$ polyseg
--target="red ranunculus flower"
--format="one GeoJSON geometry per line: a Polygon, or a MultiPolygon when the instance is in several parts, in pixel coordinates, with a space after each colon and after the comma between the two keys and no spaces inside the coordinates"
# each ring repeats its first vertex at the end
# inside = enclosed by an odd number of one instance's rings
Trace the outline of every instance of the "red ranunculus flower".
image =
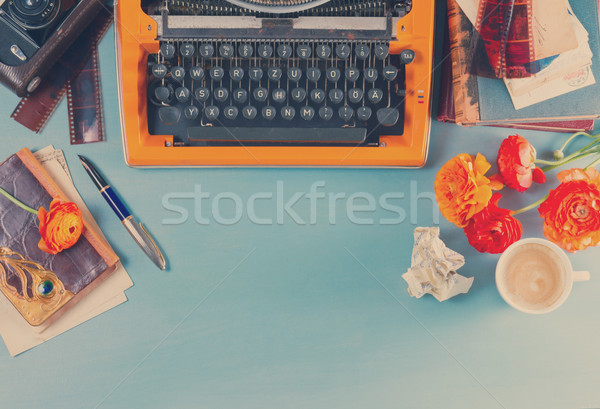
{"type": "Polygon", "coordinates": [[[501,181],[511,188],[515,189],[521,193],[531,186],[533,181],[537,183],[544,183],[546,179],[544,172],[540,169],[535,167],[534,162],[536,158],[536,152],[533,146],[524,138],[519,135],[511,135],[503,141],[498,152],[497,164],[500,175],[501,181]]]}
{"type": "Polygon", "coordinates": [[[56,198],[51,201],[49,212],[42,207],[38,209],[39,229],[41,236],[38,246],[40,249],[50,254],[55,254],[74,245],[80,237],[84,226],[81,211],[74,202],[64,202],[56,198]]]}
{"type": "Polygon", "coordinates": [[[496,205],[502,196],[500,193],[494,193],[487,207],[480,212],[476,214],[470,219],[469,223],[464,229],[465,234],[469,242],[474,248],[480,252],[485,252],[494,254],[501,253],[510,245],[521,238],[522,232],[522,228],[521,223],[510,214],[514,213],[510,210],[500,208],[496,205]]]}
{"type": "Polygon", "coordinates": [[[594,167],[584,171],[580,168],[561,171],[557,176],[561,184],[555,189],[551,190],[547,198],[537,210],[544,219],[544,235],[550,240],[569,252],[573,252],[600,244],[600,174],[594,167]]]}

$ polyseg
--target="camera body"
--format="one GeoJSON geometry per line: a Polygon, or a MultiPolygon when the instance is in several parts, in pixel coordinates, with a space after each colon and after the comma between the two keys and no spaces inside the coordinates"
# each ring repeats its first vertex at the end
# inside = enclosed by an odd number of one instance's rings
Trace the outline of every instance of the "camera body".
{"type": "Polygon", "coordinates": [[[44,74],[48,71],[92,20],[108,0],[6,0],[0,1],[0,81],[19,96],[24,96],[34,91],[41,82],[44,74]]]}

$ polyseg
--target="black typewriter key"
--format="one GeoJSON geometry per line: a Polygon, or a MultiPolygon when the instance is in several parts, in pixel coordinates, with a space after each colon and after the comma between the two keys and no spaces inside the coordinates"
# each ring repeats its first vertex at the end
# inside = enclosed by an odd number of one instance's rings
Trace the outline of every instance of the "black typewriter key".
{"type": "Polygon", "coordinates": [[[234,49],[233,45],[228,43],[225,43],[220,45],[218,50],[219,52],[219,56],[223,58],[229,59],[233,57],[234,53],[234,49]]]}
{"type": "Polygon", "coordinates": [[[253,94],[254,99],[259,102],[265,102],[268,96],[268,92],[266,88],[262,87],[258,87],[254,89],[253,94]]]}
{"type": "Polygon", "coordinates": [[[360,43],[362,44],[357,44],[354,51],[357,58],[363,60],[364,60],[368,58],[370,53],[370,49],[369,45],[360,43]]]}
{"type": "Polygon", "coordinates": [[[335,49],[337,57],[341,59],[346,59],[350,55],[351,49],[349,45],[347,44],[338,44],[335,49]]]}
{"type": "Polygon", "coordinates": [[[356,67],[352,66],[351,66],[346,68],[345,73],[345,78],[349,81],[356,82],[360,76],[360,72],[356,67]]]}
{"type": "Polygon", "coordinates": [[[290,92],[292,99],[296,102],[303,102],[306,97],[306,90],[303,88],[295,88],[290,92]]]}
{"type": "Polygon", "coordinates": [[[252,57],[254,50],[252,45],[247,43],[243,43],[238,46],[238,54],[240,57],[248,59],[248,58],[252,57]]]}
{"type": "Polygon", "coordinates": [[[199,66],[195,66],[189,69],[189,73],[190,77],[194,80],[199,81],[203,79],[205,74],[203,68],[199,66]]]}
{"type": "Polygon", "coordinates": [[[403,50],[400,54],[400,61],[404,64],[409,64],[413,61],[415,57],[415,53],[414,51],[410,49],[405,49],[407,50],[403,50]]]}
{"type": "Polygon", "coordinates": [[[341,71],[337,68],[335,67],[331,67],[326,70],[326,75],[327,79],[331,82],[336,82],[340,79],[341,75],[341,71]]]}
{"type": "Polygon", "coordinates": [[[273,120],[275,117],[277,112],[275,108],[267,105],[268,106],[263,107],[262,110],[262,117],[268,120],[273,120]]]}
{"type": "Polygon", "coordinates": [[[274,51],[272,46],[268,44],[262,44],[258,46],[257,51],[258,55],[261,57],[266,59],[271,57],[272,56],[274,51]]]}
{"type": "Polygon", "coordinates": [[[331,48],[329,45],[325,44],[319,44],[316,48],[315,52],[318,58],[323,59],[328,59],[331,55],[331,48]]]}
{"type": "Polygon", "coordinates": [[[188,101],[190,97],[190,93],[191,94],[189,89],[185,87],[178,87],[175,91],[175,97],[180,103],[184,103],[188,101]]]}
{"type": "Polygon", "coordinates": [[[309,106],[304,106],[300,108],[300,114],[301,118],[307,121],[310,121],[314,117],[315,111],[313,107],[309,106]]]}
{"type": "Polygon", "coordinates": [[[280,80],[282,76],[282,69],[278,67],[269,67],[267,71],[267,75],[270,80],[275,82],[280,80]]]}
{"type": "Polygon", "coordinates": [[[185,72],[184,68],[180,66],[176,66],[171,68],[171,74],[172,78],[180,82],[182,82],[185,77],[185,72]]]}
{"type": "Polygon", "coordinates": [[[367,67],[369,68],[366,68],[363,75],[366,81],[372,83],[376,81],[378,77],[378,72],[375,68],[371,67],[367,67]]]}
{"type": "Polygon", "coordinates": [[[219,107],[211,105],[204,108],[204,114],[208,120],[213,120],[217,119],[220,113],[219,107]]]}
{"type": "Polygon", "coordinates": [[[347,122],[350,121],[354,114],[354,110],[350,106],[344,105],[338,109],[338,116],[343,120],[347,122]]]}
{"type": "Polygon", "coordinates": [[[334,104],[338,104],[342,101],[344,97],[344,92],[340,89],[336,88],[329,90],[329,100],[334,104]]]}
{"type": "Polygon", "coordinates": [[[382,100],[383,96],[383,92],[381,89],[377,88],[371,88],[367,93],[368,100],[372,103],[375,104],[379,103],[382,100]]]}
{"type": "Polygon", "coordinates": [[[320,103],[324,101],[325,97],[325,93],[322,89],[316,88],[317,89],[313,89],[310,93],[310,99],[315,103],[320,103]]]}
{"type": "Polygon", "coordinates": [[[383,70],[383,76],[386,80],[391,81],[395,79],[397,75],[398,71],[396,67],[392,66],[385,66],[383,70]]]}
{"type": "Polygon", "coordinates": [[[209,75],[212,80],[217,82],[221,80],[224,76],[224,69],[221,67],[212,67],[209,71],[209,75]]]}
{"type": "Polygon", "coordinates": [[[158,112],[160,121],[166,125],[174,125],[178,123],[180,119],[181,115],[181,111],[179,108],[166,106],[159,108],[158,112]]]}
{"type": "Polygon", "coordinates": [[[333,114],[334,112],[332,108],[327,106],[324,106],[319,109],[319,115],[321,119],[326,120],[330,120],[333,116],[333,114]]]}
{"type": "Polygon", "coordinates": [[[160,53],[164,58],[169,59],[173,58],[176,52],[175,46],[171,44],[167,43],[163,43],[160,47],[160,53]]]}
{"type": "Polygon", "coordinates": [[[244,72],[243,68],[239,67],[235,66],[237,67],[232,67],[229,71],[229,75],[232,80],[238,82],[242,80],[244,76],[244,72]]]}
{"type": "Polygon", "coordinates": [[[223,113],[226,119],[233,120],[238,116],[239,111],[237,107],[233,106],[227,106],[226,108],[225,106],[223,113]]]}
{"type": "Polygon", "coordinates": [[[295,114],[296,112],[294,107],[290,106],[284,106],[281,110],[281,115],[284,119],[288,120],[292,120],[295,116],[295,114]]]}
{"type": "Polygon", "coordinates": [[[225,102],[229,97],[229,91],[227,88],[219,87],[220,88],[216,88],[213,92],[214,98],[219,102],[225,102]]]}
{"type": "Polygon", "coordinates": [[[362,121],[368,121],[370,118],[372,114],[372,110],[370,107],[366,106],[362,106],[357,109],[356,114],[357,114],[357,118],[362,121]]]}
{"type": "Polygon", "coordinates": [[[292,67],[288,69],[287,74],[289,80],[294,82],[298,82],[301,79],[302,75],[302,71],[300,68],[296,67],[292,67]]]}
{"type": "Polygon", "coordinates": [[[296,53],[299,58],[303,59],[307,59],[311,57],[312,53],[311,47],[309,45],[305,44],[301,44],[296,47],[296,53]]]}
{"type": "Polygon", "coordinates": [[[248,97],[248,93],[246,89],[241,89],[239,88],[234,90],[232,94],[233,96],[233,100],[237,103],[242,104],[246,102],[248,97]]]}
{"type": "Polygon", "coordinates": [[[272,91],[272,96],[271,96],[274,102],[282,104],[286,101],[286,95],[287,95],[285,90],[281,88],[276,89],[272,91]]]}
{"type": "Polygon", "coordinates": [[[165,86],[159,86],[155,88],[154,93],[155,98],[161,103],[165,104],[169,104],[172,100],[173,92],[174,92],[172,87],[169,83],[165,86]]]}
{"type": "Polygon", "coordinates": [[[165,77],[168,71],[166,66],[163,64],[153,64],[151,69],[152,73],[156,78],[161,79],[165,77]]]}
{"type": "Polygon", "coordinates": [[[197,118],[199,114],[199,110],[198,107],[194,106],[186,106],[184,109],[184,116],[189,120],[193,120],[197,118]]]}
{"type": "Polygon", "coordinates": [[[204,58],[209,58],[213,56],[214,54],[214,46],[211,44],[202,44],[198,46],[199,55],[204,58]]]}
{"type": "Polygon", "coordinates": [[[263,75],[263,71],[262,68],[258,67],[251,67],[249,70],[249,78],[253,81],[258,82],[262,79],[263,75]]]}
{"type": "Polygon", "coordinates": [[[209,89],[204,87],[201,87],[194,90],[194,95],[195,99],[201,102],[205,102],[209,99],[210,93],[209,89]]]}
{"type": "Polygon", "coordinates": [[[321,76],[321,71],[319,68],[315,67],[309,67],[307,71],[307,76],[308,80],[314,83],[318,82],[321,76]]]}
{"type": "Polygon", "coordinates": [[[257,110],[256,107],[250,105],[243,108],[242,109],[242,114],[245,119],[251,120],[255,118],[257,114],[257,110]]]}
{"type": "Polygon", "coordinates": [[[348,99],[353,103],[358,103],[362,100],[363,96],[364,93],[362,89],[358,88],[353,88],[348,91],[348,99]]]}
{"type": "Polygon", "coordinates": [[[384,126],[392,126],[396,124],[399,118],[399,111],[394,108],[386,107],[388,108],[380,108],[377,112],[377,118],[380,124],[384,126]]]}
{"type": "Polygon", "coordinates": [[[179,50],[180,55],[184,57],[185,58],[192,58],[195,53],[195,46],[191,43],[184,43],[180,45],[179,50]]]}
{"type": "Polygon", "coordinates": [[[389,52],[389,48],[387,45],[383,44],[376,44],[374,48],[374,53],[377,59],[382,60],[383,60],[388,56],[389,52]]]}
{"type": "Polygon", "coordinates": [[[292,53],[292,47],[288,44],[280,44],[277,48],[277,53],[280,58],[286,59],[290,57],[292,53]]]}

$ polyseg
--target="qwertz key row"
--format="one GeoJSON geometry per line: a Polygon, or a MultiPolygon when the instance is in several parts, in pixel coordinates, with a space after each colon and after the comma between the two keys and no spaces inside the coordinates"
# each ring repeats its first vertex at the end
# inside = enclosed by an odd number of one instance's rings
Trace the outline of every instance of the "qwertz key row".
{"type": "Polygon", "coordinates": [[[154,135],[173,135],[174,145],[227,145],[248,144],[273,145],[351,145],[378,146],[380,135],[402,135],[404,121],[405,71],[416,55],[411,49],[402,50],[400,54],[390,54],[389,44],[381,42],[297,42],[274,41],[267,42],[231,41],[171,41],[161,43],[159,52],[148,56],[148,121],[150,133],[154,135]]]}

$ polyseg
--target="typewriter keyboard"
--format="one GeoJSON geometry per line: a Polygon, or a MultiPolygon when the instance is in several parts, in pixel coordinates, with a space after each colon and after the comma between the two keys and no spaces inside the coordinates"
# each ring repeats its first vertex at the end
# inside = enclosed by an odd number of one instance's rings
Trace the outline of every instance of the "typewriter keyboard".
{"type": "Polygon", "coordinates": [[[170,41],[161,43],[159,52],[148,56],[148,127],[151,135],[172,135],[175,146],[238,145],[274,145],[333,146],[346,145],[379,146],[379,135],[402,135],[404,123],[405,68],[414,58],[414,52],[407,48],[399,54],[390,54],[388,44],[383,42],[247,41],[170,41]]]}

